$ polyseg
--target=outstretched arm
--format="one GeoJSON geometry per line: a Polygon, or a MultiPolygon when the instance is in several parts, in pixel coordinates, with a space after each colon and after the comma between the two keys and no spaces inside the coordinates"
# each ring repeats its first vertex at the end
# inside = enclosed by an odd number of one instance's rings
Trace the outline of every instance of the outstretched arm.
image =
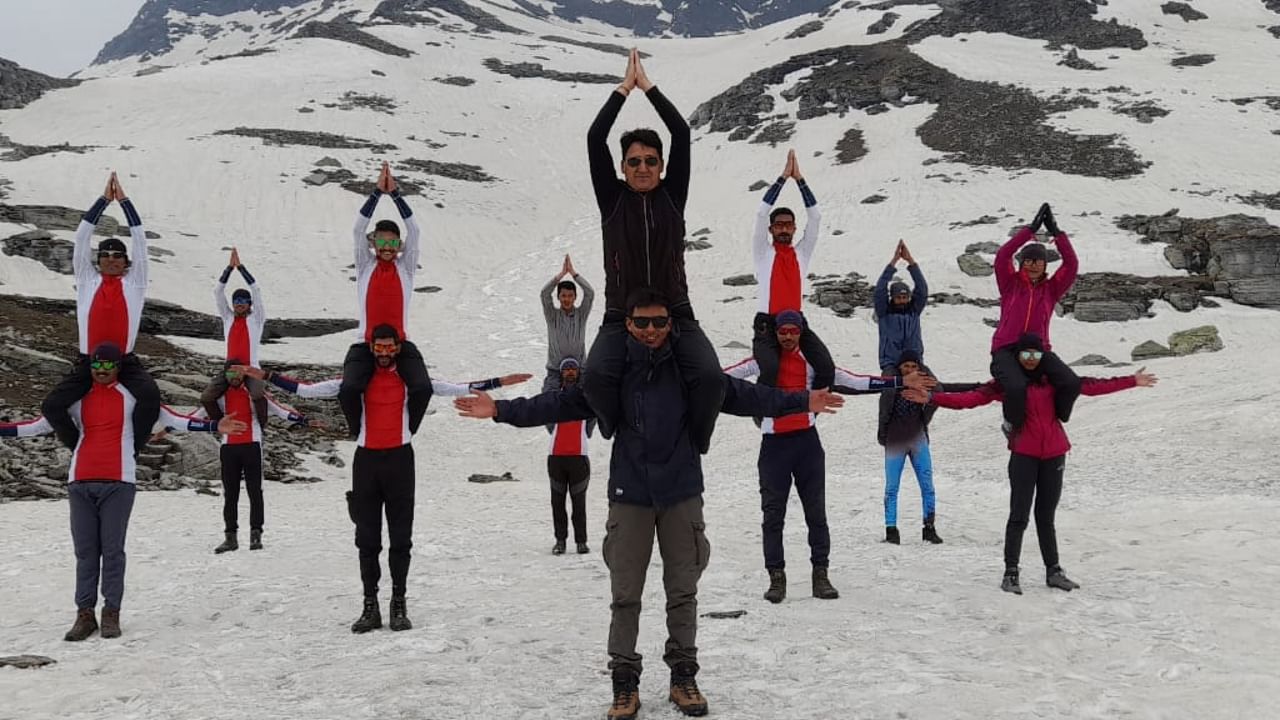
{"type": "Polygon", "coordinates": [[[1145,368],[1141,368],[1133,375],[1104,378],[1097,378],[1089,377],[1081,378],[1081,394],[1088,396],[1100,396],[1137,387],[1148,387],[1157,384],[1157,379],[1154,375],[1146,373],[1145,368]]]}
{"type": "Polygon", "coordinates": [[[590,419],[595,416],[587,404],[580,384],[561,391],[552,391],[529,397],[494,401],[486,395],[480,393],[475,396],[456,399],[455,405],[463,415],[468,400],[483,398],[492,406],[491,413],[479,417],[491,417],[494,421],[518,427],[534,427],[551,423],[590,419]]]}
{"type": "Polygon", "coordinates": [[[270,394],[266,394],[269,414],[294,424],[307,424],[309,421],[307,417],[295,409],[280,403],[270,394]]]}
{"type": "Polygon", "coordinates": [[[724,369],[723,372],[731,377],[741,380],[745,380],[752,377],[758,377],[760,371],[758,364],[754,357],[750,357],[724,369]]]}
{"type": "Polygon", "coordinates": [[[337,397],[342,381],[341,377],[314,383],[306,383],[274,371],[267,372],[260,369],[247,366],[236,366],[235,369],[248,376],[267,381],[279,388],[295,394],[299,397],[311,399],[321,399],[337,397]]]}
{"type": "Polygon", "coordinates": [[[433,394],[445,397],[461,397],[473,394],[476,391],[487,391],[524,382],[531,378],[532,374],[511,374],[478,381],[474,381],[463,384],[440,380],[432,379],[433,394]]]}
{"type": "Polygon", "coordinates": [[[878,393],[883,390],[904,387],[904,379],[899,376],[876,376],[856,374],[838,367],[835,369],[834,384],[834,390],[842,394],[865,394],[878,393]]]}
{"type": "MultiPolygon", "coordinates": [[[[958,393],[940,392],[929,393],[927,397],[928,401],[938,406],[957,410],[977,408],[1004,399],[1003,392],[999,385],[992,381],[971,391],[958,393]]],[[[909,399],[916,400],[914,396],[908,390],[909,399]]]]}
{"type": "Polygon", "coordinates": [[[778,417],[799,413],[833,413],[843,405],[844,399],[825,390],[816,390],[793,393],[723,375],[726,390],[721,409],[721,413],[750,417],[778,417]]]}
{"type": "Polygon", "coordinates": [[[0,423],[0,438],[33,437],[53,433],[53,426],[41,415],[33,420],[13,423],[0,423]]]}

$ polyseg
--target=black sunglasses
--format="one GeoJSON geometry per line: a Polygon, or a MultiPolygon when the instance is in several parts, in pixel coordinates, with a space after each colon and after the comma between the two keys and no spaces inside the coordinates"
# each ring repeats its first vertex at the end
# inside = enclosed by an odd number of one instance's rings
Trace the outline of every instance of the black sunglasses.
{"type": "Polygon", "coordinates": [[[647,156],[643,158],[637,157],[626,158],[626,164],[632,168],[638,168],[642,162],[649,167],[655,167],[660,163],[660,159],[654,156],[647,156]]]}
{"type": "Polygon", "coordinates": [[[127,253],[122,251],[101,251],[97,254],[100,259],[104,258],[119,259],[127,259],[127,253]]]}
{"type": "Polygon", "coordinates": [[[670,316],[641,316],[639,317],[633,316],[629,318],[634,326],[639,329],[646,329],[651,325],[657,329],[662,329],[667,327],[670,322],[670,316]]]}

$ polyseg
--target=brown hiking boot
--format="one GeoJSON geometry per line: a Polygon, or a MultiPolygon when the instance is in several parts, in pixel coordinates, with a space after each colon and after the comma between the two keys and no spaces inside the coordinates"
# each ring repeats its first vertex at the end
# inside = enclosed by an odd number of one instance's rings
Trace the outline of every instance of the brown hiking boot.
{"type": "Polygon", "coordinates": [[[98,630],[98,625],[93,608],[84,608],[78,610],[75,622],[70,630],[65,634],[64,639],[66,641],[78,642],[86,639],[98,630]]]}
{"type": "Polygon", "coordinates": [[[119,622],[119,609],[104,608],[101,619],[100,636],[105,639],[113,639],[121,636],[121,630],[119,622]]]}
{"type": "Polygon", "coordinates": [[[708,703],[697,687],[695,676],[696,672],[696,665],[691,666],[682,664],[673,669],[669,699],[685,716],[705,716],[708,712],[708,703]]]}
{"type": "Polygon", "coordinates": [[[626,677],[615,677],[613,683],[613,701],[606,715],[607,720],[634,720],[641,706],[638,693],[638,677],[630,676],[626,677]]]}

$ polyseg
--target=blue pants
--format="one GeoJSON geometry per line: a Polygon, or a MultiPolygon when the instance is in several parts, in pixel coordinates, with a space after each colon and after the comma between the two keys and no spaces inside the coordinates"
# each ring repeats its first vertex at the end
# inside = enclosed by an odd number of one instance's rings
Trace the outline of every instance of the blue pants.
{"type": "Polygon", "coordinates": [[[119,610],[124,588],[126,557],[124,548],[128,523],[133,505],[136,489],[131,482],[71,482],[68,491],[70,526],[77,563],[75,601],[78,609],[96,608],[100,578],[105,608],[119,610]]]}
{"type": "Polygon", "coordinates": [[[825,509],[825,453],[815,427],[796,432],[763,435],[758,462],[763,518],[762,526],[763,544],[766,570],[784,569],[783,530],[786,510],[793,480],[804,511],[813,567],[827,568],[829,564],[830,536],[825,509]]]}
{"type": "Polygon", "coordinates": [[[901,477],[907,460],[909,458],[917,479],[921,493],[924,519],[929,520],[935,513],[936,498],[932,478],[932,463],[928,439],[921,436],[913,445],[901,448],[885,449],[885,469],[886,481],[884,499],[886,527],[897,527],[897,500],[901,477]]]}

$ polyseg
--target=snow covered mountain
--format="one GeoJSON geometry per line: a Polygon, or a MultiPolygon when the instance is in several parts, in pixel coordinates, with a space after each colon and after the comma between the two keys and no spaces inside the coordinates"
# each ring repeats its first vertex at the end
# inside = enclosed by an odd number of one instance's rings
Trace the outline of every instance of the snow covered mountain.
{"type": "MultiPolygon", "coordinates": [[[[760,195],[794,146],[825,215],[813,271],[835,282],[817,288],[808,314],[844,368],[874,370],[876,337],[863,278],[876,276],[905,238],[937,295],[923,322],[930,365],[951,380],[985,377],[992,308],[991,247],[1048,200],[1075,241],[1085,275],[1054,323],[1054,346],[1070,361],[1091,353],[1126,364],[1142,342],[1213,324],[1224,350],[1148,361],[1163,380],[1156,389],[1080,401],[1060,525],[1064,562],[1086,586],[1068,596],[1001,597],[994,586],[1008,490],[996,410],[940,414],[933,428],[945,546],[879,545],[881,454],[874,442],[874,402],[856,400],[823,423],[839,603],[762,604],[754,426],[726,419],[708,461],[707,521],[715,554],[703,584],[706,610],[748,609],[746,617],[705,622],[703,687],[720,717],[1267,717],[1280,682],[1259,668],[1280,666],[1272,604],[1280,585],[1270,524],[1280,506],[1274,472],[1280,292],[1280,75],[1280,7],[1270,1],[994,0],[843,2],[600,2],[561,0],[152,0],[71,87],[47,89],[0,114],[0,293],[73,298],[72,282],[13,238],[43,229],[54,242],[71,236],[32,206],[86,207],[114,168],[154,233],[151,297],[208,313],[210,288],[234,244],[260,281],[273,317],[345,319],[354,311],[349,225],[384,158],[404,180],[427,232],[410,325],[439,376],[460,379],[540,368],[546,339],[536,295],[567,253],[593,282],[603,262],[583,143],[587,126],[624,70],[626,46],[639,45],[650,74],[695,126],[687,263],[694,306],[727,365],[746,353],[755,289],[723,282],[752,269],[747,239],[760,195]]],[[[41,684],[0,670],[4,709],[25,717],[594,717],[603,713],[607,581],[598,557],[551,562],[543,480],[546,435],[460,421],[441,403],[418,438],[421,509],[410,592],[425,626],[404,638],[350,639],[342,630],[358,600],[347,521],[338,509],[347,471],[315,463],[319,486],[269,488],[270,556],[209,565],[218,501],[175,494],[140,497],[134,520],[125,644],[59,647],[72,562],[60,505],[0,504],[0,577],[9,578],[0,628],[12,645],[60,658],[41,684]],[[468,473],[509,470],[523,481],[498,487],[462,483],[468,473]]],[[[293,338],[263,348],[266,363],[337,362],[349,335],[293,338]]],[[[633,96],[616,129],[659,123],[645,101],[633,96]]],[[[656,670],[661,618],[647,609],[641,638],[656,670]]],[[[666,677],[655,670],[645,677],[645,717],[675,717],[650,700],[666,677]]],[[[594,549],[606,505],[598,470],[589,511],[594,549]]],[[[795,566],[802,567],[803,528],[796,506],[786,536],[795,566]]],[[[219,340],[181,337],[183,346],[215,353],[219,340]]],[[[593,443],[593,467],[606,468],[608,443],[593,443]]],[[[1092,374],[1130,373],[1136,366],[1078,368],[1092,374]]]]}

